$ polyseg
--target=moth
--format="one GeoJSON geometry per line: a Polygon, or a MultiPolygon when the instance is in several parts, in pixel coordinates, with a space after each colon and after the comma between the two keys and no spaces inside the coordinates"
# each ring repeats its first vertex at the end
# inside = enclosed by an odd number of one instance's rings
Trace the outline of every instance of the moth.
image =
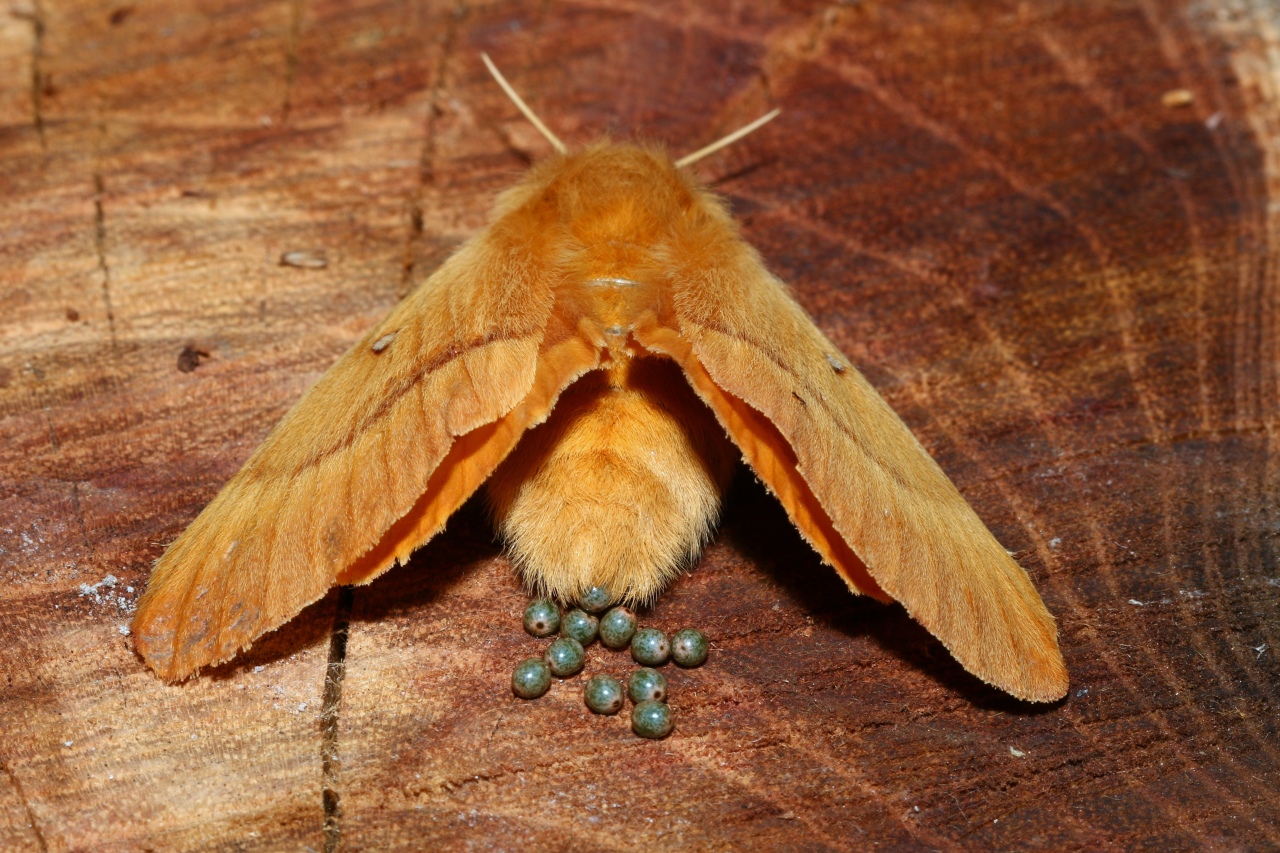
{"type": "Polygon", "coordinates": [[[1052,618],[1032,584],[890,407],[818,328],[741,236],[725,205],[690,173],[689,164],[772,118],[773,113],[715,145],[676,161],[660,148],[600,142],[572,152],[539,121],[485,57],[493,75],[557,151],[499,197],[490,222],[362,338],[301,398],[239,471],[156,563],[132,626],[138,652],[160,676],[173,681],[228,660],[338,584],[367,584],[432,538],[461,504],[484,485],[509,552],[531,588],[566,602],[598,584],[629,603],[650,601],[698,553],[714,528],[723,493],[740,456],[781,503],[800,533],[855,593],[900,603],[975,676],[1021,699],[1042,702],[1064,697],[1068,681],[1052,618]]]}

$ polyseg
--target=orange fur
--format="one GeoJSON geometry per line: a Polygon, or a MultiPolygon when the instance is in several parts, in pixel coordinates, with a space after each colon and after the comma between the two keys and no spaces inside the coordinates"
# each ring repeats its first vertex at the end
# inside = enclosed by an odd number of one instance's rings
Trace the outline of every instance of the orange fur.
{"type": "Polygon", "coordinates": [[[530,432],[487,484],[498,526],[530,585],[545,594],[571,602],[593,585],[604,585],[620,599],[646,601],[656,597],[682,565],[695,561],[717,518],[721,495],[731,478],[735,455],[708,409],[695,397],[670,360],[624,357],[609,370],[582,379],[566,392],[548,422],[530,432]]]}
{"type": "Polygon", "coordinates": [[[595,583],[632,602],[656,596],[681,563],[694,560],[714,524],[732,464],[726,432],[809,541],[856,592],[899,601],[975,675],[1025,700],[1048,701],[1065,695],[1067,679],[1052,619],[1029,581],[895,414],[819,331],[740,237],[724,206],[658,148],[600,144],[541,163],[499,200],[493,221],[338,362],[288,415],[226,487],[159,560],[133,626],[139,650],[159,674],[174,679],[229,658],[339,583],[367,583],[427,540],[482,482],[488,481],[495,518],[530,585],[568,600],[595,583]]]}

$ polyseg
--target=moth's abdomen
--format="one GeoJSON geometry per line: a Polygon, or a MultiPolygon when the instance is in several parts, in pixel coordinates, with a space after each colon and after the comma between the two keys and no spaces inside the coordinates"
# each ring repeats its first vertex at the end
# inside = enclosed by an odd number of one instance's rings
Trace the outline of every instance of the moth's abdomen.
{"type": "Polygon", "coordinates": [[[712,530],[737,455],[709,410],[694,395],[678,368],[669,360],[648,358],[626,361],[587,375],[565,391],[547,422],[529,432],[487,483],[497,526],[528,583],[540,591],[570,602],[591,585],[603,585],[628,602],[652,600],[685,564],[694,560],[712,530]]]}

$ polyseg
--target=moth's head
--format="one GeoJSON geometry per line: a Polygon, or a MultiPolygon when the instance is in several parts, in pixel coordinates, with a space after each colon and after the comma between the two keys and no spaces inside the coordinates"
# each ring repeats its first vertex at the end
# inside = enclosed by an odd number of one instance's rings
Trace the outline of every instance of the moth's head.
{"type": "Polygon", "coordinates": [[[653,245],[677,223],[695,228],[711,220],[732,229],[719,201],[703,189],[688,167],[767,123],[779,114],[777,109],[715,142],[683,157],[673,158],[663,146],[597,142],[572,152],[533,112],[508,83],[486,54],[481,55],[487,67],[509,98],[555,149],[557,154],[535,165],[523,180],[498,199],[496,221],[518,213],[510,222],[529,238],[549,223],[556,222],[581,244],[596,246],[623,245],[639,249],[653,245]]]}
{"type": "Polygon", "coordinates": [[[677,223],[688,220],[690,214],[707,210],[706,193],[687,170],[677,166],[664,147],[613,143],[604,141],[549,158],[537,164],[513,191],[510,201],[542,223],[558,222],[577,242],[588,245],[619,243],[648,246],[677,223]]]}

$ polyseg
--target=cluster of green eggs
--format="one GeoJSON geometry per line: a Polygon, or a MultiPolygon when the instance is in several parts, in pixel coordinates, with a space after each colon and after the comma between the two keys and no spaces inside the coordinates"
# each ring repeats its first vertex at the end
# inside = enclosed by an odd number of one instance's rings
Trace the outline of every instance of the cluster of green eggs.
{"type": "Polygon", "coordinates": [[[627,677],[625,685],[612,675],[596,674],[584,684],[584,700],[591,712],[610,716],[621,711],[628,696],[633,702],[631,718],[633,732],[645,738],[661,738],[669,734],[675,721],[667,703],[667,679],[654,668],[670,660],[683,667],[696,667],[706,661],[709,645],[703,632],[684,627],[669,638],[660,630],[639,627],[636,615],[623,605],[608,609],[613,598],[605,588],[593,587],[580,597],[577,608],[563,615],[550,600],[535,600],[526,608],[523,619],[525,631],[538,638],[559,634],[541,658],[528,658],[517,664],[512,676],[512,692],[524,699],[540,698],[549,688],[552,676],[567,678],[581,671],[585,662],[585,648],[597,639],[613,651],[629,648],[633,659],[642,666],[627,677]]]}

